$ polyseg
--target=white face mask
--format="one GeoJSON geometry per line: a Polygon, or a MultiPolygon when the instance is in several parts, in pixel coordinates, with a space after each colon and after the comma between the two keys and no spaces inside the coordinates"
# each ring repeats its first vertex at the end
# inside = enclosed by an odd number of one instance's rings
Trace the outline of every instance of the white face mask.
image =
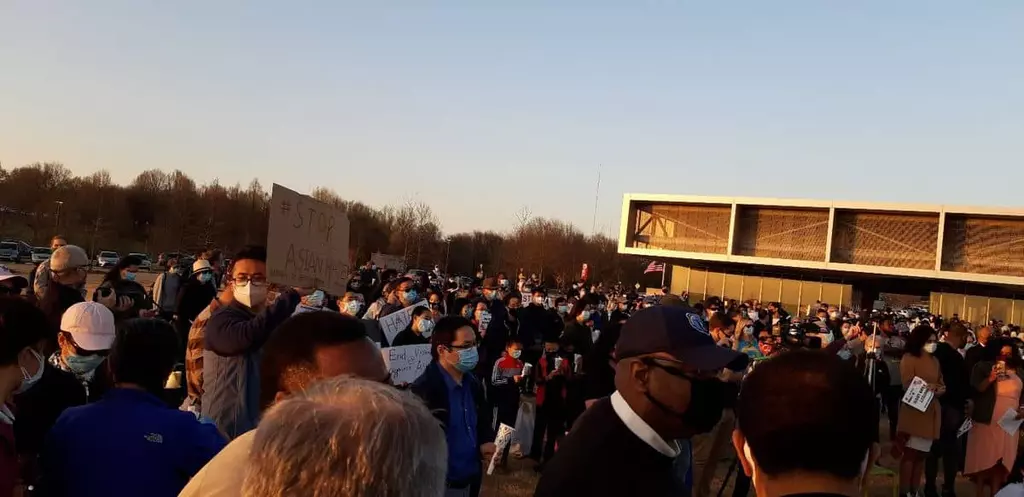
{"type": "Polygon", "coordinates": [[[427,319],[423,319],[419,322],[418,329],[424,338],[430,338],[431,335],[434,328],[434,321],[427,319]]]}
{"type": "Polygon", "coordinates": [[[937,343],[926,343],[923,348],[923,350],[929,354],[934,354],[937,348],[937,343]]]}
{"type": "Polygon", "coordinates": [[[43,356],[33,349],[29,349],[32,354],[38,362],[38,369],[34,375],[29,374],[27,369],[23,366],[20,367],[23,376],[23,380],[21,385],[13,394],[20,394],[25,392],[32,388],[41,378],[43,376],[45,365],[43,356]]]}
{"type": "Polygon", "coordinates": [[[233,291],[234,299],[241,304],[251,309],[265,304],[267,296],[267,289],[266,285],[256,285],[251,282],[243,285],[235,284],[233,291]]]}
{"type": "Polygon", "coordinates": [[[346,312],[349,314],[354,316],[358,314],[362,307],[362,302],[355,300],[351,300],[346,303],[346,312]]]}
{"type": "Polygon", "coordinates": [[[589,320],[591,315],[590,311],[584,310],[586,311],[582,311],[580,315],[581,321],[585,322],[589,320]]]}
{"type": "Polygon", "coordinates": [[[748,313],[748,317],[752,320],[757,321],[759,318],[759,313],[756,311],[749,311],[748,313]]]}

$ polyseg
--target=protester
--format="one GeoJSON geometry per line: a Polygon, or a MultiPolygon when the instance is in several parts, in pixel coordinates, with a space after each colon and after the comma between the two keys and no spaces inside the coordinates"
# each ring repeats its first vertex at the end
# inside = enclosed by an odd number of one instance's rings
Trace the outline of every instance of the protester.
{"type": "MultiPolygon", "coordinates": [[[[46,288],[38,303],[40,307],[50,320],[54,327],[58,326],[65,311],[74,304],[84,301],[85,285],[88,273],[89,257],[81,247],[68,245],[59,248],[52,253],[48,263],[46,288]]],[[[56,336],[52,336],[47,350],[52,350],[56,345],[56,336]]]]}
{"type": "Polygon", "coordinates": [[[340,312],[349,316],[356,318],[360,317],[360,312],[363,308],[365,304],[363,295],[356,292],[348,291],[338,300],[337,304],[340,312]]]}
{"type": "MultiPolygon", "coordinates": [[[[930,452],[934,441],[940,436],[941,414],[938,402],[932,401],[923,412],[905,403],[900,403],[899,421],[897,429],[898,439],[903,448],[900,464],[900,495],[912,497],[916,496],[923,472],[925,458],[930,452]]],[[[901,359],[900,368],[903,389],[908,389],[915,378],[921,378],[937,396],[942,396],[945,392],[939,361],[932,355],[937,349],[937,337],[934,329],[929,326],[918,326],[912,332],[906,343],[906,352],[901,359]]]]}
{"type": "Polygon", "coordinates": [[[583,363],[586,374],[584,380],[584,398],[587,409],[596,401],[614,394],[615,389],[615,372],[616,366],[615,351],[615,345],[620,336],[622,324],[617,322],[612,322],[605,326],[594,345],[589,355],[584,356],[583,363]]]}
{"type": "Polygon", "coordinates": [[[171,321],[176,313],[179,289],[182,288],[182,279],[177,270],[177,258],[172,257],[167,260],[163,271],[157,276],[153,284],[151,291],[153,302],[157,309],[161,318],[167,321],[171,321]]]}
{"type": "Polygon", "coordinates": [[[50,364],[63,371],[73,374],[79,383],[86,402],[92,402],[100,399],[111,387],[113,383],[106,362],[107,356],[115,339],[116,331],[115,319],[113,313],[103,305],[95,302],[80,302],[70,307],[65,313],[59,326],[58,343],[59,350],[49,358],[50,364]]]}
{"type": "MultiPolygon", "coordinates": [[[[493,404],[497,411],[497,422],[505,424],[511,427],[515,427],[519,408],[520,394],[519,386],[523,378],[522,344],[515,337],[508,340],[504,354],[496,362],[492,370],[490,398],[493,398],[493,404]]],[[[506,445],[500,461],[501,467],[506,464],[511,444],[506,445]]]]}
{"type": "Polygon", "coordinates": [[[736,408],[737,425],[732,440],[744,473],[751,477],[757,497],[776,497],[804,495],[861,497],[871,468],[879,453],[878,445],[873,443],[878,431],[877,412],[871,388],[858,372],[833,355],[814,351],[793,351],[759,364],[746,378],[736,408]]]}
{"type": "Polygon", "coordinates": [[[566,379],[570,373],[569,361],[565,361],[560,352],[560,339],[553,334],[544,338],[544,351],[534,371],[536,388],[536,412],[533,441],[529,457],[539,462],[535,470],[542,471],[545,465],[554,455],[555,446],[566,430],[566,379]]]}
{"type": "Polygon", "coordinates": [[[395,282],[393,290],[386,304],[382,307],[377,319],[381,318],[410,306],[419,302],[419,295],[416,289],[414,280],[409,277],[402,277],[395,282]]]}
{"type": "Polygon", "coordinates": [[[984,326],[977,330],[975,334],[975,344],[966,350],[965,357],[965,365],[969,371],[973,372],[976,365],[983,360],[989,353],[986,349],[989,342],[992,336],[991,328],[984,326]]]}
{"type": "Polygon", "coordinates": [[[1020,377],[1021,362],[1020,355],[1009,338],[988,338],[985,346],[979,348],[985,353],[973,369],[971,379],[972,386],[977,393],[972,414],[973,426],[968,435],[963,473],[974,482],[976,496],[992,495],[1003,486],[1017,456],[1018,438],[1017,433],[1009,434],[998,422],[1008,412],[1016,413],[1015,419],[1024,418],[1024,410],[1020,408],[1022,384],[1020,377]]]}
{"type": "Polygon", "coordinates": [[[411,320],[408,326],[400,332],[396,336],[391,346],[417,345],[430,343],[430,337],[435,325],[431,311],[428,307],[423,306],[419,306],[412,311],[411,320]]]}
{"type": "MultiPolygon", "coordinates": [[[[35,270],[35,275],[33,279],[33,290],[35,295],[38,300],[42,300],[47,292],[52,275],[52,266],[53,254],[60,248],[68,245],[66,239],[60,235],[56,235],[50,240],[51,258],[39,264],[35,270]]],[[[86,265],[88,264],[88,256],[86,256],[86,265]]]]}
{"type": "Polygon", "coordinates": [[[565,316],[563,336],[573,344],[574,352],[586,355],[590,352],[593,341],[591,328],[586,324],[591,320],[592,310],[591,306],[584,300],[579,300],[573,305],[572,310],[565,316]]]}
{"type": "Polygon", "coordinates": [[[42,458],[44,496],[153,496],[176,496],[191,477],[223,447],[225,442],[214,426],[200,423],[192,414],[168,407],[160,397],[166,380],[176,362],[177,336],[170,324],[156,319],[134,319],[123,322],[110,357],[110,367],[115,387],[96,403],[67,409],[48,435],[42,458]]]}
{"type": "MultiPolygon", "coordinates": [[[[292,316],[271,333],[263,350],[263,359],[260,365],[260,383],[259,406],[262,411],[288,397],[302,392],[317,381],[343,375],[353,376],[381,383],[389,383],[390,376],[376,347],[368,338],[359,320],[337,313],[326,311],[316,311],[292,316]]],[[[179,497],[218,497],[239,496],[248,463],[248,458],[255,436],[263,428],[259,427],[236,438],[195,476],[181,493],[179,497]]]]}
{"type": "MultiPolygon", "coordinates": [[[[212,315],[221,308],[232,303],[234,299],[232,290],[230,286],[220,291],[217,297],[209,302],[206,308],[196,316],[189,328],[186,341],[185,359],[186,397],[182,408],[198,414],[202,412],[202,398],[204,390],[204,367],[205,333],[206,327],[212,315]]],[[[180,328],[182,324],[179,320],[176,324],[180,328]]]]}
{"type": "MultiPolygon", "coordinates": [[[[482,287],[484,300],[487,312],[490,316],[490,320],[485,329],[481,330],[482,340],[482,354],[481,361],[488,369],[502,353],[510,335],[510,329],[509,314],[502,297],[503,288],[507,288],[508,280],[502,286],[502,279],[499,274],[499,278],[488,278],[483,281],[482,287]]],[[[490,378],[490,370],[480,372],[488,382],[490,378]]]]}
{"type": "Polygon", "coordinates": [[[193,264],[191,275],[181,288],[178,294],[175,309],[175,314],[180,322],[187,328],[217,295],[217,288],[214,282],[215,274],[208,260],[198,260],[193,264]]]}
{"type": "Polygon", "coordinates": [[[964,358],[959,351],[965,345],[967,330],[962,324],[954,323],[947,331],[942,342],[938,343],[933,356],[938,360],[944,385],[946,389],[945,394],[939,397],[941,416],[939,439],[933,446],[925,464],[925,497],[938,497],[936,483],[938,471],[938,459],[942,459],[944,476],[942,492],[943,497],[953,497],[955,490],[954,486],[959,466],[961,447],[958,432],[964,421],[969,397],[971,393],[969,372],[966,367],[964,358]]]}
{"type": "MultiPolygon", "coordinates": [[[[34,451],[23,449],[37,449],[34,430],[26,430],[26,421],[41,423],[46,420],[29,420],[22,418],[23,414],[19,413],[17,418],[6,402],[13,396],[26,392],[38,383],[44,371],[44,363],[39,351],[47,337],[46,329],[49,325],[45,316],[24,299],[4,295],[0,300],[0,398],[5,399],[0,405],[0,496],[12,496],[16,485],[21,480],[22,484],[27,483],[19,474],[19,453],[30,457],[25,462],[34,467],[34,451]],[[25,440],[26,445],[34,446],[22,448],[21,441],[15,442],[17,433],[30,435],[34,440],[25,440]],[[23,420],[19,425],[17,419],[23,420]]],[[[35,409],[39,405],[34,405],[33,414],[48,415],[47,409],[35,409]]],[[[56,404],[67,399],[58,397],[51,400],[56,404]]],[[[48,393],[59,395],[59,391],[53,390],[48,393]]]]}
{"type": "Polygon", "coordinates": [[[300,301],[299,292],[293,289],[284,290],[273,303],[267,304],[267,279],[266,250],[262,247],[246,247],[233,258],[230,286],[234,300],[212,314],[205,329],[203,362],[204,380],[201,402],[203,415],[213,420],[221,431],[231,440],[256,426],[258,413],[259,371],[260,351],[271,332],[293,314],[300,301]]]}
{"type": "Polygon", "coordinates": [[[382,274],[382,280],[383,284],[380,295],[370,304],[364,316],[365,318],[376,320],[383,316],[382,311],[394,298],[396,283],[387,279],[382,274]]]}
{"type": "Polygon", "coordinates": [[[136,275],[142,262],[137,256],[127,256],[120,259],[115,266],[110,269],[99,286],[94,292],[92,300],[108,307],[114,314],[116,320],[130,319],[146,313],[144,317],[151,317],[150,308],[152,307],[144,287],[136,281],[136,275]]]}
{"type": "Polygon", "coordinates": [[[722,416],[724,385],[715,375],[728,364],[741,370],[748,357],[729,349],[717,347],[709,335],[698,312],[690,308],[658,306],[635,313],[623,327],[616,349],[617,364],[616,391],[611,397],[594,403],[581,417],[571,431],[560,443],[559,450],[545,468],[535,494],[539,497],[576,495],[627,496],[657,497],[682,495],[684,488],[675,468],[675,459],[680,456],[679,440],[710,431],[722,416]]]}
{"type": "Polygon", "coordinates": [[[370,381],[342,377],[327,380],[274,406],[262,421],[252,443],[242,494],[248,497],[277,497],[285,495],[367,497],[439,497],[445,494],[445,438],[427,408],[413,395],[370,381]]]}
{"type": "Polygon", "coordinates": [[[904,388],[900,369],[901,359],[905,350],[905,340],[899,336],[893,326],[892,317],[884,317],[878,327],[878,331],[883,334],[882,347],[882,359],[888,370],[889,385],[880,385],[882,399],[889,421],[889,430],[890,440],[895,441],[897,432],[898,418],[901,410],[900,406],[904,388]]]}
{"type": "Polygon", "coordinates": [[[448,449],[448,464],[445,497],[476,497],[479,493],[481,478],[481,454],[485,460],[494,454],[494,435],[491,425],[491,411],[487,403],[482,385],[471,372],[477,365],[479,356],[476,334],[471,324],[463,318],[448,316],[436,323],[431,340],[432,361],[425,371],[412,385],[411,390],[425,400],[428,408],[441,423],[445,430],[448,449]]]}

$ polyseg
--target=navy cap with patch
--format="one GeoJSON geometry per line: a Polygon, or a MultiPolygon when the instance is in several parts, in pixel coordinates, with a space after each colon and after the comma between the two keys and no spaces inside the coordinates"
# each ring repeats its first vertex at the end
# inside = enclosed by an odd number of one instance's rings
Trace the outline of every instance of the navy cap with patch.
{"type": "Polygon", "coordinates": [[[631,316],[622,327],[615,351],[618,359],[661,353],[667,353],[681,362],[698,369],[707,371],[728,368],[732,370],[741,370],[745,368],[749,359],[746,354],[716,345],[715,341],[710,335],[700,313],[692,308],[660,305],[638,311],[631,316]]]}

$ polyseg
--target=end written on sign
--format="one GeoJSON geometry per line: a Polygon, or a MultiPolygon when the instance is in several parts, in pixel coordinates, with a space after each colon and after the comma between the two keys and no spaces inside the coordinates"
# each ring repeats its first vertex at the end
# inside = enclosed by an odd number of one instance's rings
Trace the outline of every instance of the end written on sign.
{"type": "Polygon", "coordinates": [[[267,252],[268,278],[270,282],[284,285],[317,288],[335,295],[344,294],[349,273],[348,249],[349,241],[349,221],[345,211],[274,183],[269,210],[269,222],[267,252]]]}
{"type": "Polygon", "coordinates": [[[381,352],[384,362],[391,374],[392,382],[397,385],[407,383],[412,383],[424,372],[431,361],[431,346],[427,344],[416,344],[382,349],[381,352]]]}

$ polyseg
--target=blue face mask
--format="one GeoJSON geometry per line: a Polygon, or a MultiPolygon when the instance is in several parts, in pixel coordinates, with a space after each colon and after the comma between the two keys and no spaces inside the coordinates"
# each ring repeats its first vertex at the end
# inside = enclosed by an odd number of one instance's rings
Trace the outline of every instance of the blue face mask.
{"type": "Polygon", "coordinates": [[[124,279],[127,281],[135,281],[136,279],[136,273],[131,272],[127,272],[126,274],[125,272],[124,279]]]}
{"type": "Polygon", "coordinates": [[[459,356],[459,360],[454,367],[463,372],[470,372],[477,366],[479,358],[478,351],[476,347],[460,350],[458,352],[459,356]]]}
{"type": "Polygon", "coordinates": [[[69,355],[64,358],[65,363],[71,371],[77,375],[84,375],[93,371],[102,363],[105,358],[99,355],[80,356],[76,355],[69,355]]]}
{"type": "Polygon", "coordinates": [[[203,283],[209,283],[212,279],[213,276],[212,273],[207,272],[203,272],[205,273],[201,273],[198,277],[198,280],[203,283]]]}
{"type": "Polygon", "coordinates": [[[416,290],[409,290],[404,293],[404,300],[407,302],[414,302],[417,298],[418,294],[417,294],[416,290]]]}

